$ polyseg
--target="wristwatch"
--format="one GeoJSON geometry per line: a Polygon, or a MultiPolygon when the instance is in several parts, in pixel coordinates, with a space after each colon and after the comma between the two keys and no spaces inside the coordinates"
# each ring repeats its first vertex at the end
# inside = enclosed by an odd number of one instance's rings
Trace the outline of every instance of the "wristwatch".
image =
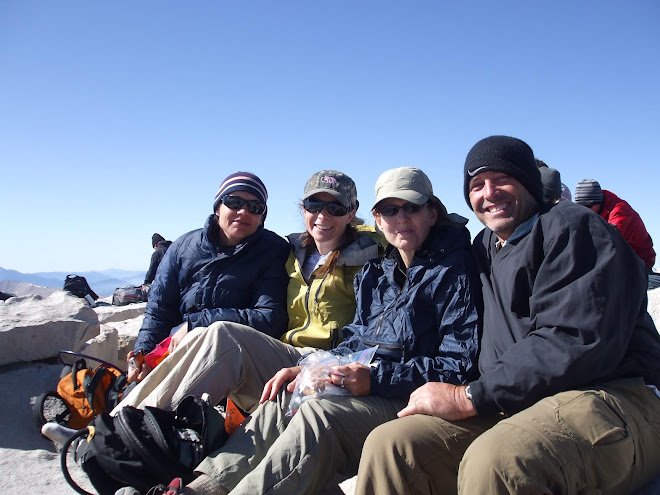
{"type": "Polygon", "coordinates": [[[469,385],[465,388],[465,392],[466,396],[470,401],[471,402],[473,402],[473,397],[471,391],[470,385],[469,385]]]}

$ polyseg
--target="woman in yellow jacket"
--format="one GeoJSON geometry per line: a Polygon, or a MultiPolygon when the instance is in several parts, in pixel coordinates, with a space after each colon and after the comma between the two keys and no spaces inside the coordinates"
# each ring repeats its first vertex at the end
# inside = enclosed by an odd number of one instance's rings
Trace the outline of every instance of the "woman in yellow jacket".
{"type": "Polygon", "coordinates": [[[286,295],[289,320],[287,332],[278,340],[247,326],[231,322],[218,322],[186,335],[177,348],[126,396],[113,412],[127,404],[138,407],[151,406],[173,410],[186,395],[210,394],[213,405],[228,396],[242,409],[249,412],[256,407],[265,383],[281,368],[295,366],[301,357],[319,348],[330,349],[338,344],[342,327],[352,322],[356,305],[352,279],[367,260],[383,255],[385,240],[370,227],[357,225],[356,212],[359,204],[355,184],[349,176],[334,170],[323,170],[310,177],[305,186],[302,207],[306,229],[304,233],[288,235],[293,250],[286,265],[290,278],[286,295]]]}
{"type": "MultiPolygon", "coordinates": [[[[292,234],[287,237],[292,246],[292,251],[286,265],[289,280],[287,293],[289,324],[289,330],[280,338],[283,342],[299,347],[310,347],[328,349],[336,347],[341,339],[341,328],[352,322],[355,313],[356,305],[353,280],[367,260],[381,256],[385,242],[383,237],[375,232],[374,228],[369,226],[349,224],[344,231],[344,239],[339,249],[333,251],[325,263],[313,269],[307,277],[303,271],[306,262],[315,257],[310,240],[311,236],[308,231],[301,234],[292,234]]],[[[305,217],[311,214],[305,211],[305,217]]],[[[314,243],[313,249],[318,249],[314,243]]]]}

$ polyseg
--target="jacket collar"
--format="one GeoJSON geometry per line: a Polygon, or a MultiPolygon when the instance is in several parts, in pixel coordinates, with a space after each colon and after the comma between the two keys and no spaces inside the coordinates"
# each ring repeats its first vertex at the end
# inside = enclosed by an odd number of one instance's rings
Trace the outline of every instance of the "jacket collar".
{"type": "Polygon", "coordinates": [[[264,227],[262,223],[258,228],[255,233],[247,237],[241,242],[234,246],[224,246],[219,243],[219,227],[215,219],[215,215],[211,214],[206,221],[203,230],[203,243],[210,249],[217,253],[225,253],[230,255],[240,251],[246,246],[254,242],[263,235],[264,227]]]}

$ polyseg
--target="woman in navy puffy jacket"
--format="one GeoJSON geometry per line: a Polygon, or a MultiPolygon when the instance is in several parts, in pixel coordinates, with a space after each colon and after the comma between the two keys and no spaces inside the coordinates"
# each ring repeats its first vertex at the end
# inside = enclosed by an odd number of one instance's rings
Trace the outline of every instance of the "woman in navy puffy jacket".
{"type": "MultiPolygon", "coordinates": [[[[286,292],[288,279],[285,267],[290,248],[286,240],[263,227],[266,214],[267,189],[256,175],[246,172],[238,172],[228,176],[221,185],[215,197],[212,215],[208,218],[204,227],[182,235],[169,248],[159,267],[150,292],[144,319],[134,350],[128,353],[128,361],[139,351],[146,354],[169,335],[175,327],[170,344],[170,350],[176,347],[186,334],[198,327],[206,327],[216,321],[229,321],[247,325],[277,339],[287,328],[286,292]]],[[[129,367],[129,380],[140,380],[151,370],[145,362],[129,367]]]]}

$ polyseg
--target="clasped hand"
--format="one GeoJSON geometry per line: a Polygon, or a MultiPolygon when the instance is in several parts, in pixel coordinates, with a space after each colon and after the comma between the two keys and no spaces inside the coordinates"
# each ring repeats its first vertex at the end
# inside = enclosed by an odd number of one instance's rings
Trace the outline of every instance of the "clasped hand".
{"type": "MultiPolygon", "coordinates": [[[[354,396],[359,396],[368,395],[370,391],[370,370],[368,366],[356,363],[351,363],[346,365],[332,367],[327,382],[345,388],[354,396]]],[[[260,403],[270,400],[273,401],[282,386],[289,381],[285,389],[291,393],[295,390],[295,381],[301,370],[300,366],[295,367],[284,368],[277,372],[265,385],[260,399],[260,403]]]]}

